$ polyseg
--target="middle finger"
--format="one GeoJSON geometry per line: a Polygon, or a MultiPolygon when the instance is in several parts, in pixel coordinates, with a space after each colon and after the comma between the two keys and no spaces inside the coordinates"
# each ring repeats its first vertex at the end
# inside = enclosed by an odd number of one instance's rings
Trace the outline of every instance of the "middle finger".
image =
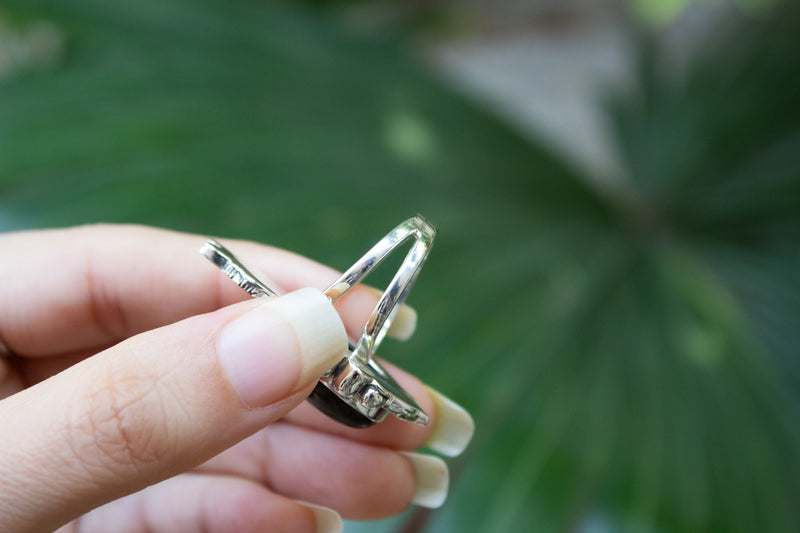
{"type": "Polygon", "coordinates": [[[448,478],[447,467],[441,459],[431,456],[397,451],[389,448],[373,446],[281,422],[277,422],[198,467],[200,472],[239,476],[256,481],[285,496],[334,509],[346,518],[361,520],[375,520],[389,517],[402,512],[411,502],[428,507],[439,507],[447,494],[448,478]]]}

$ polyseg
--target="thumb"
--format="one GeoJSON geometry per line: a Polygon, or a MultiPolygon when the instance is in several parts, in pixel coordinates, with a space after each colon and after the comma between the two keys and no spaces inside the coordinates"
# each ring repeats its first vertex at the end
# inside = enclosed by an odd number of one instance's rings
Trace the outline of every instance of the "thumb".
{"type": "Polygon", "coordinates": [[[0,402],[0,530],[18,531],[52,529],[100,505],[192,468],[285,414],[305,398],[318,377],[334,365],[348,349],[344,325],[328,299],[319,290],[308,288],[269,301],[253,300],[185,320],[131,338],[36,385],[0,402]]]}

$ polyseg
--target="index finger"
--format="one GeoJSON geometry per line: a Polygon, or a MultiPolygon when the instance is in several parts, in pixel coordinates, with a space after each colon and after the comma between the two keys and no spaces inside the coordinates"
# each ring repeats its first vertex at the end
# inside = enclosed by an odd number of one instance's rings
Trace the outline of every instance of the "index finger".
{"type": "MultiPolygon", "coordinates": [[[[43,356],[74,352],[115,343],[133,335],[198,314],[208,312],[250,297],[197,253],[206,237],[139,226],[96,225],[54,230],[40,230],[0,235],[0,279],[6,280],[0,287],[0,337],[11,352],[18,355],[43,356]]],[[[288,251],[244,241],[237,241],[231,245],[264,282],[282,293],[305,287],[323,288],[338,277],[335,270],[288,251]]],[[[366,287],[357,287],[336,306],[350,334],[357,337],[378,297],[366,287]]],[[[406,319],[397,317],[406,331],[414,313],[405,312],[406,319]]]]}

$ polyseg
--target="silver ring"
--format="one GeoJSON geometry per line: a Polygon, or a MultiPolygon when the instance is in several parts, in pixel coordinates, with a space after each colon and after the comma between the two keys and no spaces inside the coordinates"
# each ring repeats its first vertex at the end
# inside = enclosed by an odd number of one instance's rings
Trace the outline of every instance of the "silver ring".
{"type": "MultiPolygon", "coordinates": [[[[375,352],[385,336],[401,304],[405,301],[429,253],[437,230],[423,217],[418,215],[398,225],[324,291],[333,304],[359,283],[392,252],[412,238],[414,243],[370,316],[357,343],[351,344],[349,350],[336,366],[323,375],[309,398],[310,402],[327,415],[345,424],[355,427],[365,427],[381,421],[390,413],[402,420],[424,425],[428,423],[428,415],[374,358],[375,352]]],[[[274,296],[276,293],[255,277],[226,248],[210,239],[201,249],[201,253],[215,264],[229,277],[253,297],[274,296]]]]}

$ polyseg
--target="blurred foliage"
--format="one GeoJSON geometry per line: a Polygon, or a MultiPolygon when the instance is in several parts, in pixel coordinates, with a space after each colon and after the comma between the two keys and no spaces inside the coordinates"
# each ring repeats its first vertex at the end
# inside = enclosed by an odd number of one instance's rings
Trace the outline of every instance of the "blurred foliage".
{"type": "Polygon", "coordinates": [[[250,1],[187,0],[123,2],[6,0],[0,15],[20,46],[38,46],[34,25],[46,24],[46,60],[18,61],[0,85],[0,230],[105,221],[145,223],[220,236],[248,238],[286,247],[343,269],[400,220],[420,211],[440,227],[440,238],[409,302],[421,312],[418,333],[408,344],[385,343],[383,353],[465,405],[476,416],[479,431],[465,458],[456,461],[450,503],[434,514],[418,511],[367,530],[420,529],[435,531],[583,531],[790,532],[800,530],[800,412],[798,408],[800,309],[800,69],[796,32],[800,11],[788,6],[741,27],[730,40],[712,45],[681,79],[663,75],[656,53],[643,60],[640,91],[611,107],[630,180],[615,192],[599,192],[557,160],[430,80],[405,58],[391,39],[347,33],[320,8],[250,1]]]}
{"type": "Polygon", "coordinates": [[[784,0],[630,0],[630,3],[635,13],[644,20],[652,24],[663,25],[672,21],[693,4],[710,3],[720,4],[724,1],[735,3],[746,9],[753,10],[763,10],[774,7],[774,5],[784,0]]]}

